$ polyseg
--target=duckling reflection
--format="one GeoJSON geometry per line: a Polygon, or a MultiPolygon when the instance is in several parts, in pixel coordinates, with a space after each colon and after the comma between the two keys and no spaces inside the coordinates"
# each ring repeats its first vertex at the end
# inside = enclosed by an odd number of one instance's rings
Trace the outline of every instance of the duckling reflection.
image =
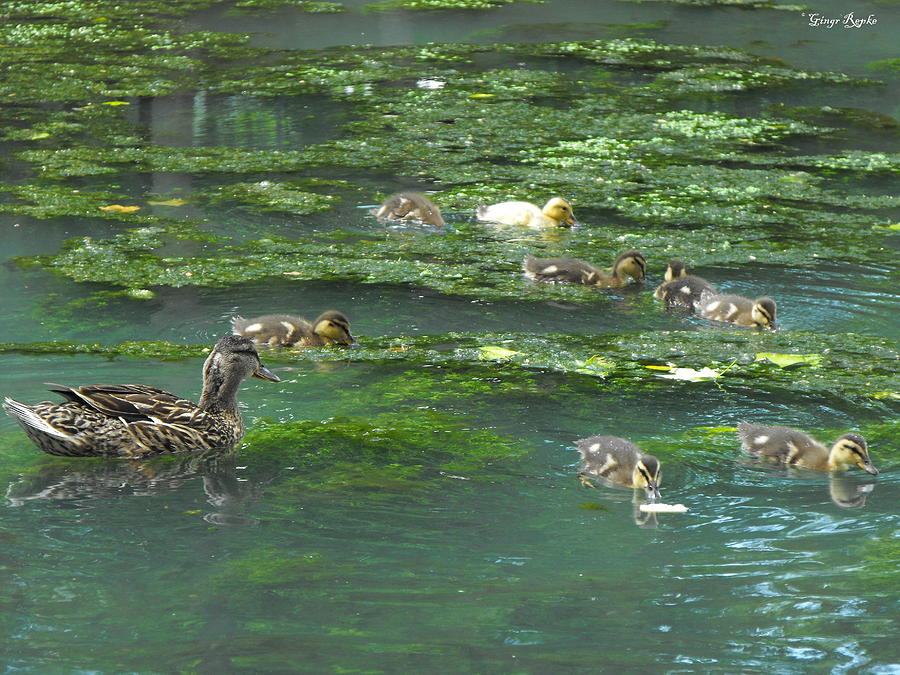
{"type": "Polygon", "coordinates": [[[99,460],[88,463],[71,460],[46,461],[37,465],[8,487],[5,494],[10,506],[22,506],[31,501],[46,501],[86,508],[94,500],[133,496],[138,497],[158,495],[175,491],[199,478],[208,503],[216,509],[204,515],[205,521],[218,523],[245,524],[256,521],[241,515],[239,506],[249,498],[258,494],[259,488],[255,483],[238,480],[236,468],[237,458],[235,453],[209,453],[205,455],[175,455],[164,458],[124,461],[99,460]]]}
{"type": "Polygon", "coordinates": [[[832,501],[839,507],[847,509],[862,509],[865,505],[867,496],[874,491],[874,483],[870,482],[861,484],[856,479],[844,474],[832,473],[830,477],[829,490],[832,501]]]}

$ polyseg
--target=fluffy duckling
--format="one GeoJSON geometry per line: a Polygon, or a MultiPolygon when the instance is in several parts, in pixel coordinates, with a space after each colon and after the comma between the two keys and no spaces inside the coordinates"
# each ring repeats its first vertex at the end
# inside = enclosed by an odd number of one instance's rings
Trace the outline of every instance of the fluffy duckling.
{"type": "Polygon", "coordinates": [[[704,292],[697,306],[700,315],[706,318],[719,321],[732,323],[739,326],[763,329],[775,329],[776,311],[776,304],[774,300],[767,297],[763,297],[753,300],[738,295],[727,295],[704,292]]]}
{"type": "Polygon", "coordinates": [[[824,445],[799,430],[782,426],[767,426],[742,422],[738,426],[738,432],[744,450],[756,457],[761,457],[793,466],[825,471],[840,471],[856,466],[873,475],[878,475],[878,471],[871,462],[865,440],[860,434],[850,433],[840,436],[829,451],[824,445]]]}
{"type": "Polygon", "coordinates": [[[350,323],[346,316],[338,311],[331,310],[323,313],[312,323],[301,317],[283,314],[272,314],[249,319],[238,317],[232,318],[232,328],[235,333],[252,339],[258,344],[277,346],[308,347],[332,345],[349,345],[355,343],[350,331],[350,323]]]}
{"type": "Polygon", "coordinates": [[[639,283],[643,282],[646,270],[646,260],[639,251],[629,250],[619,255],[613,265],[611,273],[603,271],[581,260],[569,258],[535,258],[529,254],[523,261],[523,268],[527,276],[538,281],[564,282],[606,287],[622,286],[628,283],[630,277],[639,283]]]}
{"type": "Polygon", "coordinates": [[[203,388],[199,403],[194,403],[163,390],[140,384],[108,385],[104,384],[76,387],[51,384],[52,390],[68,400],[63,403],[47,401],[28,405],[7,397],[2,405],[19,423],[33,442],[47,454],[72,457],[114,457],[137,458],[172,452],[200,453],[211,450],[219,451],[233,447],[243,435],[243,422],[237,402],[238,387],[243,379],[250,376],[275,382],[280,380],[262,364],[252,340],[236,335],[227,335],[218,341],[203,365],[203,388]]]}
{"type": "Polygon", "coordinates": [[[536,229],[560,226],[562,224],[574,225],[575,221],[572,206],[566,199],[555,197],[548,201],[542,209],[532,203],[521,201],[513,201],[503,202],[489,206],[479,205],[477,212],[477,216],[480,221],[484,221],[512,225],[519,225],[536,229]]]}
{"type": "Polygon", "coordinates": [[[661,496],[658,489],[661,479],[661,467],[657,458],[644,453],[634,444],[622,438],[605,435],[595,435],[575,442],[582,459],[581,473],[600,477],[628,487],[643,488],[651,499],[657,499],[661,496]]]}
{"type": "Polygon", "coordinates": [[[429,199],[420,193],[412,192],[403,192],[391,196],[384,201],[380,207],[372,211],[379,222],[394,221],[416,221],[426,225],[441,227],[445,224],[444,220],[438,207],[429,199]]]}
{"type": "Polygon", "coordinates": [[[673,259],[668,264],[663,283],[655,289],[654,294],[656,298],[664,301],[668,307],[681,306],[695,309],[704,293],[716,294],[715,288],[706,280],[694,275],[688,275],[684,264],[680,259],[673,259]]]}

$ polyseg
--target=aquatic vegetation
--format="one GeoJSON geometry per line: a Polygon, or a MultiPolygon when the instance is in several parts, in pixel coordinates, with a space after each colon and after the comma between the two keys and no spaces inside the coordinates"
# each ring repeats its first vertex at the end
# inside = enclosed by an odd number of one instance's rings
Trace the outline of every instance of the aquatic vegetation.
{"type": "Polygon", "coordinates": [[[542,3],[547,0],[382,0],[364,5],[364,11],[379,12],[401,10],[437,10],[441,9],[454,10],[481,10],[492,9],[516,2],[523,2],[542,3]]]}
{"type": "Polygon", "coordinates": [[[300,215],[304,215],[329,209],[338,197],[318,194],[296,189],[290,184],[262,181],[255,183],[239,183],[221,187],[214,193],[210,195],[210,202],[232,201],[241,203],[251,210],[257,212],[278,211],[300,215]]]}
{"type": "MultiPolygon", "coordinates": [[[[794,392],[825,397],[839,396],[860,406],[881,410],[896,405],[895,367],[900,351],[891,339],[851,334],[827,335],[798,331],[759,333],[744,331],[651,331],[598,336],[471,333],[454,333],[432,336],[361,338],[355,349],[311,348],[299,352],[288,349],[269,349],[265,356],[266,363],[341,362],[391,362],[440,364],[450,369],[438,372],[405,370],[372,389],[370,394],[353,391],[354,406],[366,400],[373,409],[383,405],[390,409],[490,395],[491,391],[527,395],[537,393],[536,384],[508,373],[557,372],[599,380],[603,388],[613,390],[650,389],[681,386],[679,382],[662,379],[653,374],[681,368],[701,373],[713,371],[706,386],[794,392]],[[497,376],[498,366],[506,374],[497,376]]],[[[174,359],[205,356],[209,345],[179,345],[163,342],[132,341],[114,345],[67,343],[0,343],[0,351],[36,354],[77,354],[174,359]]],[[[279,437],[274,443],[289,442],[279,437]]]]}
{"type": "Polygon", "coordinates": [[[234,11],[241,12],[274,10],[283,7],[291,7],[305,12],[316,13],[335,13],[345,11],[343,4],[339,2],[334,2],[318,0],[238,0],[234,5],[234,11]]]}

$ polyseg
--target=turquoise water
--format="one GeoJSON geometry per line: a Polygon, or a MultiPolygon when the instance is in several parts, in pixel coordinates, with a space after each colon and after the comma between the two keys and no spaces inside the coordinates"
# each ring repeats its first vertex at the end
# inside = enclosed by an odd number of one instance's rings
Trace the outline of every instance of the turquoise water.
{"type": "MultiPolygon", "coordinates": [[[[245,381],[240,398],[250,435],[234,454],[131,462],[61,460],[40,455],[10,418],[0,417],[0,468],[5,496],[0,508],[0,662],[6,672],[116,672],[809,673],[900,673],[897,639],[898,475],[895,399],[702,382],[642,388],[577,373],[522,369],[495,362],[353,361],[271,360],[282,382],[245,381]],[[878,476],[788,471],[743,460],[732,427],[743,418],[798,426],[827,441],[847,429],[868,431],[878,476]],[[664,502],[686,504],[687,514],[644,515],[632,490],[579,484],[574,440],[596,433],[624,435],[662,460],[664,502]],[[272,440],[263,432],[300,420],[310,424],[272,440]]],[[[1,342],[65,341],[112,344],[135,339],[206,345],[228,331],[231,315],[344,309],[362,343],[377,336],[441,335],[452,331],[595,335],[713,329],[706,322],[657,308],[647,297],[664,270],[657,259],[645,286],[604,291],[603,302],[489,301],[403,285],[268,280],[219,288],[157,288],[148,302],[96,295],[111,288],[15,264],[13,257],[56,252],[70,237],[113,237],[123,225],[86,218],[37,219],[0,213],[1,342]]],[[[256,32],[255,45],[284,49],[319,49],[342,44],[422,44],[429,41],[526,42],[617,36],[611,24],[666,21],[650,35],[661,42],[727,44],[806,68],[869,76],[865,63],[895,56],[896,9],[868,2],[853,11],[879,15],[879,30],[810,33],[797,13],[570,0],[478,12],[360,14],[310,15],[283,9],[258,19],[205,10],[184,20],[186,28],[256,32]]],[[[810,265],[712,265],[695,269],[724,291],[751,295],[761,286],[780,302],[779,330],[899,338],[897,264],[848,262],[832,257],[810,265]]],[[[335,138],[353,117],[353,104],[323,96],[270,98],[188,95],[143,99],[128,115],[160,145],[287,149],[335,138]],[[281,120],[280,135],[253,126],[255,115],[281,120]]],[[[3,393],[27,402],[48,399],[44,383],[143,382],[197,398],[201,359],[159,360],[3,352],[3,393]]],[[[237,240],[336,231],[382,231],[365,209],[374,193],[407,187],[408,177],[362,172],[341,177],[372,188],[323,213],[300,217],[191,205],[189,215],[208,218],[206,227],[237,240]]],[[[897,116],[897,77],[876,91],[808,87],[778,94],[787,105],[853,106],[897,116]]],[[[134,194],[200,190],[226,180],[204,174],[124,174],[114,179],[122,192],[134,194]]],[[[897,151],[897,132],[885,129],[796,145],[797,154],[831,153],[844,148],[897,151]]],[[[770,92],[707,102],[710,108],[754,116],[770,102],[770,92]]],[[[896,184],[877,177],[862,185],[868,194],[896,193],[896,184]]],[[[28,173],[11,163],[0,166],[4,181],[29,180],[28,173]]],[[[450,228],[470,227],[471,212],[448,211],[450,228]]],[[[178,254],[203,255],[212,245],[188,241],[178,254]]],[[[576,212],[587,224],[607,221],[605,213],[576,212]]],[[[104,180],[86,177],[66,184],[88,189],[104,180]]],[[[839,14],[850,9],[831,2],[822,13],[839,14]]]]}

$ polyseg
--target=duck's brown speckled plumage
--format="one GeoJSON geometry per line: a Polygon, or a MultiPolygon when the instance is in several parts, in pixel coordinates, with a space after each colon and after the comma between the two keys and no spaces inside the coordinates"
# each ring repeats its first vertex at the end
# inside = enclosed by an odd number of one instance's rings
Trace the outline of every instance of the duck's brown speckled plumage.
{"type": "Polygon", "coordinates": [[[373,213],[380,222],[395,221],[412,221],[438,227],[444,226],[445,222],[438,207],[428,198],[418,192],[403,192],[388,197],[373,213]]]}
{"type": "Polygon", "coordinates": [[[844,434],[837,439],[830,450],[824,445],[798,429],[782,426],[768,426],[744,422],[738,423],[738,433],[744,450],[753,456],[781,463],[815,470],[828,471],[846,470],[854,465],[873,475],[877,475],[878,471],[871,462],[866,441],[860,434],[852,433],[844,434]]]}
{"type": "Polygon", "coordinates": [[[102,384],[77,387],[51,384],[51,390],[68,399],[64,404],[48,401],[27,405],[10,398],[5,398],[4,409],[17,420],[34,443],[44,452],[60,456],[142,457],[171,452],[197,452],[228,449],[243,436],[243,423],[237,404],[238,386],[245,377],[252,376],[277,382],[278,378],[262,365],[252,341],[237,335],[228,335],[218,341],[203,365],[203,391],[198,404],[158,388],[137,384],[109,385],[102,384]]]}
{"type": "Polygon", "coordinates": [[[639,283],[643,281],[646,270],[646,260],[639,251],[629,250],[619,255],[613,265],[611,272],[603,271],[582,260],[570,258],[538,258],[528,255],[523,261],[523,269],[527,276],[539,281],[572,283],[604,287],[623,286],[629,282],[629,277],[639,283]]]}
{"type": "Polygon", "coordinates": [[[343,313],[330,309],[311,322],[299,316],[284,314],[271,314],[249,319],[238,317],[233,318],[232,327],[234,332],[249,338],[262,345],[294,347],[298,348],[334,345],[349,345],[355,343],[350,331],[350,322],[343,313]]]}
{"type": "Polygon", "coordinates": [[[576,446],[582,458],[581,471],[583,475],[596,476],[628,487],[643,488],[651,498],[659,498],[659,484],[661,480],[661,467],[657,458],[641,451],[639,447],[624,438],[606,435],[596,435],[576,441],[576,446]]]}
{"type": "Polygon", "coordinates": [[[708,281],[700,277],[688,274],[682,260],[674,259],[668,263],[664,282],[657,287],[654,292],[655,297],[665,302],[668,307],[686,307],[694,311],[698,309],[703,294],[715,294],[716,290],[708,281]]]}

